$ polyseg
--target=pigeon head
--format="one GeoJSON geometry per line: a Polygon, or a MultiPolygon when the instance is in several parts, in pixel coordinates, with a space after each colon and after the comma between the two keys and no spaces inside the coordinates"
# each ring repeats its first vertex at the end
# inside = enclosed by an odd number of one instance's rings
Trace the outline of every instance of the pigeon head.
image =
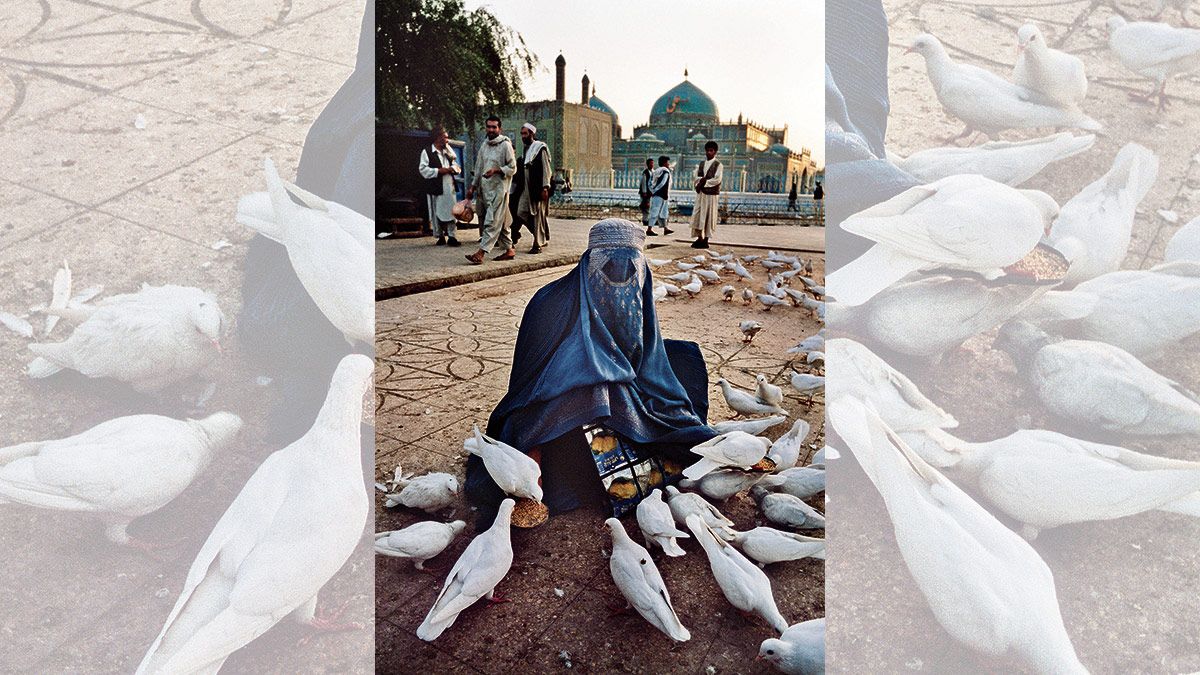
{"type": "Polygon", "coordinates": [[[607,528],[614,539],[618,539],[621,534],[626,534],[624,529],[619,520],[615,518],[609,518],[605,520],[604,525],[607,528]]]}
{"type": "Polygon", "coordinates": [[[1048,334],[1033,324],[1025,321],[1014,320],[1003,325],[1000,330],[995,341],[995,346],[1006,352],[1019,364],[1031,358],[1042,348],[1053,341],[1048,334]]]}
{"type": "Polygon", "coordinates": [[[1045,40],[1037,26],[1031,23],[1021,26],[1017,34],[1018,44],[1017,42],[1018,52],[1028,49],[1039,49],[1045,47],[1045,40]]]}
{"type": "Polygon", "coordinates": [[[189,318],[195,329],[219,351],[221,348],[220,341],[224,334],[225,318],[218,305],[215,298],[208,294],[204,295],[195,301],[189,312],[189,318]]]}
{"type": "Polygon", "coordinates": [[[776,638],[770,638],[763,641],[760,647],[758,658],[766,661],[775,665],[781,664],[785,653],[789,647],[788,643],[776,638]]]}
{"type": "Polygon", "coordinates": [[[219,448],[229,444],[243,427],[243,421],[238,415],[227,412],[217,412],[199,420],[193,420],[193,423],[201,429],[207,437],[211,446],[219,448]]]}
{"type": "Polygon", "coordinates": [[[455,535],[459,534],[465,529],[466,525],[465,521],[460,520],[456,520],[448,524],[451,529],[455,535]]]}
{"type": "Polygon", "coordinates": [[[756,383],[761,386],[767,384],[767,378],[761,373],[756,375],[756,383]]]}
{"type": "Polygon", "coordinates": [[[672,485],[667,485],[666,490],[667,494],[671,496],[675,496],[681,494],[678,488],[672,485]]]}
{"type": "Polygon", "coordinates": [[[459,485],[457,479],[451,475],[446,482],[447,488],[453,493],[457,494],[459,491],[459,485]]]}
{"type": "Polygon", "coordinates": [[[1118,15],[1114,15],[1107,20],[1106,25],[1110,34],[1123,27],[1128,23],[1125,18],[1118,15]]]}
{"type": "Polygon", "coordinates": [[[1019,191],[1031,202],[1038,208],[1042,215],[1044,224],[1043,229],[1048,229],[1053,220],[1058,216],[1060,208],[1058,204],[1051,196],[1044,192],[1037,190],[1027,189],[1023,189],[1019,191]]]}
{"type": "Polygon", "coordinates": [[[512,513],[515,506],[515,500],[508,498],[501,502],[494,522],[492,526],[493,529],[498,528],[507,529],[511,522],[512,513]]]}
{"type": "Polygon", "coordinates": [[[943,47],[937,37],[927,33],[924,33],[917,36],[906,50],[905,54],[912,53],[916,53],[928,59],[942,51],[943,47]]]}

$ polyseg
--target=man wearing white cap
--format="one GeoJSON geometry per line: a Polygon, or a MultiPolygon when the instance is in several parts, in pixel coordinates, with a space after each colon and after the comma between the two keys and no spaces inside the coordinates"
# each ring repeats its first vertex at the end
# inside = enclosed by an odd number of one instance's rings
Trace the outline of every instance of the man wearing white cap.
{"type": "Polygon", "coordinates": [[[510,199],[517,199],[516,217],[518,221],[514,227],[514,242],[517,237],[517,231],[522,224],[533,234],[534,242],[528,253],[539,254],[549,241],[548,216],[548,204],[550,193],[551,167],[548,148],[544,142],[536,139],[537,128],[533,124],[526,122],[520,131],[524,147],[523,157],[518,163],[517,173],[514,179],[510,199]]]}
{"type": "Polygon", "coordinates": [[[473,264],[482,264],[487,253],[498,245],[505,251],[495,260],[509,260],[515,257],[510,231],[511,217],[508,205],[510,184],[517,167],[517,163],[511,140],[501,134],[501,122],[499,117],[492,115],[487,118],[485,126],[486,136],[477,153],[474,178],[467,194],[467,199],[473,199],[478,191],[481,198],[477,203],[482,233],[478,251],[465,257],[473,264]]]}

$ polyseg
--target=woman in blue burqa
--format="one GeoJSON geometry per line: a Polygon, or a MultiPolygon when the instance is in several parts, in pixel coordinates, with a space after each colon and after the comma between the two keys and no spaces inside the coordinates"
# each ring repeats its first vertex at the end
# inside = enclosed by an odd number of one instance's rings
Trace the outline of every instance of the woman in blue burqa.
{"type": "MultiPolygon", "coordinates": [[[[538,290],[526,308],[517,337],[508,392],[491,415],[486,433],[528,454],[541,464],[545,506],[551,515],[596,502],[618,516],[635,506],[644,496],[674,480],[681,469],[696,459],[688,450],[717,434],[707,424],[707,371],[696,343],[662,339],[655,310],[651,273],[642,251],[645,234],[641,227],[622,219],[606,219],[590,228],[588,247],[574,271],[538,290]]],[[[489,524],[503,495],[476,455],[468,459],[466,489],[471,502],[480,510],[480,526],[489,524]]]]}

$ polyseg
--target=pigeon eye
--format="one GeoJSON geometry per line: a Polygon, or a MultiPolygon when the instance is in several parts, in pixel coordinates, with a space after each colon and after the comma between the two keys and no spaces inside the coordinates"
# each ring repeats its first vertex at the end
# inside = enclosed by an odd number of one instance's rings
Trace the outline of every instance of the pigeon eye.
{"type": "Polygon", "coordinates": [[[640,564],[645,565],[647,561],[645,559],[641,559],[643,560],[640,560],[640,564]]]}
{"type": "Polygon", "coordinates": [[[204,307],[208,304],[204,302],[200,302],[202,303],[199,303],[199,307],[204,307]]]}
{"type": "Polygon", "coordinates": [[[774,650],[768,650],[767,653],[767,655],[772,656],[775,654],[774,650]]]}

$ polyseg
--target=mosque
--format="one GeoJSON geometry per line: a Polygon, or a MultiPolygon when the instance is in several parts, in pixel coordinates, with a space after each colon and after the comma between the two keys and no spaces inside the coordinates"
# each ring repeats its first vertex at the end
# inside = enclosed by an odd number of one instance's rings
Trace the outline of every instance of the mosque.
{"type": "Polygon", "coordinates": [[[538,137],[548,143],[557,178],[570,179],[574,187],[611,188],[636,188],[646,159],[667,155],[678,170],[693,172],[704,156],[703,146],[709,139],[719,143],[718,157],[725,165],[725,183],[732,191],[787,193],[794,181],[800,193],[810,193],[819,174],[808,147],[795,151],[788,146],[788,127],[771,127],[743,118],[721,122],[716,102],[689,79],[685,69],[683,80],[657,98],[650,110],[649,123],[634,127],[632,138],[622,138],[622,129],[617,112],[597,96],[595,87],[586,74],[582,76],[579,103],[566,101],[566,59],[560,54],[556,60],[556,100],[523,103],[502,116],[504,130],[514,136],[526,120],[538,127],[538,137]]]}

